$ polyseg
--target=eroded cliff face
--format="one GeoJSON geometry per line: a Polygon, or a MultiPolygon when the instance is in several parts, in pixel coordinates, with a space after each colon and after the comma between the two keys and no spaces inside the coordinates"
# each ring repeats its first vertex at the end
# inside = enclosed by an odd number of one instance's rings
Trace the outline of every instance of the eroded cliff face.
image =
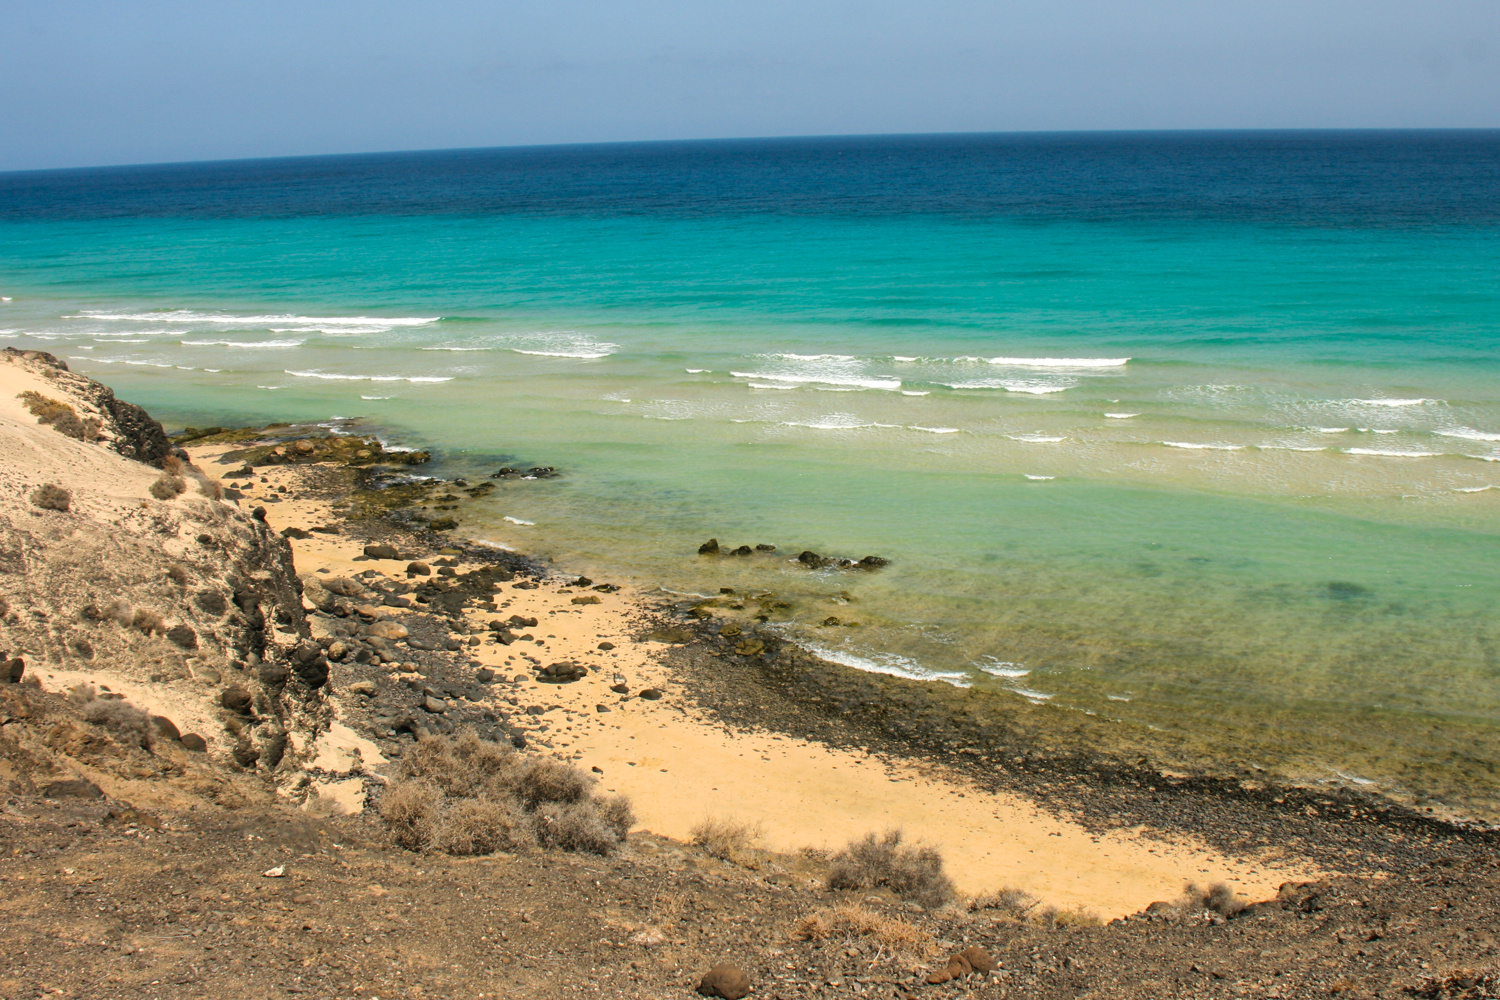
{"type": "MultiPolygon", "coordinates": [[[[208,762],[244,772],[264,772],[277,784],[290,780],[329,721],[326,658],[310,636],[290,546],[261,520],[218,497],[217,485],[173,451],[160,425],[137,406],[117,400],[108,388],[74,373],[48,354],[0,351],[0,652],[21,684],[38,683],[50,693],[72,691],[75,704],[119,700],[155,717],[152,739],[169,755],[204,753],[208,762]]],[[[66,771],[69,763],[20,744],[10,750],[31,756],[35,765],[9,777],[25,784],[66,771]]]]}

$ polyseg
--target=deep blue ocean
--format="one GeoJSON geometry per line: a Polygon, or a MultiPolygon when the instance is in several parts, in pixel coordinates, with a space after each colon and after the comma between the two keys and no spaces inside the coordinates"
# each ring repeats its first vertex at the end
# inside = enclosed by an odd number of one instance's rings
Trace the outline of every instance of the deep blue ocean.
{"type": "Polygon", "coordinates": [[[774,591],[792,605],[773,625],[845,665],[988,689],[1072,719],[1081,711],[1133,734],[1159,732],[1206,760],[1225,755],[1304,781],[1362,784],[1414,802],[1492,818],[1500,800],[1500,131],[893,136],[471,150],[0,174],[0,340],[54,352],[175,426],[359,417],[392,439],[437,450],[435,473],[481,475],[501,462],[556,465],[562,480],[511,483],[461,513],[462,533],[555,558],[560,567],[676,592],[715,595],[721,586],[774,591]],[[809,573],[784,557],[805,550],[894,560],[879,574],[809,573]],[[777,543],[778,555],[710,562],[694,554],[708,536],[733,544],[777,543]]]}

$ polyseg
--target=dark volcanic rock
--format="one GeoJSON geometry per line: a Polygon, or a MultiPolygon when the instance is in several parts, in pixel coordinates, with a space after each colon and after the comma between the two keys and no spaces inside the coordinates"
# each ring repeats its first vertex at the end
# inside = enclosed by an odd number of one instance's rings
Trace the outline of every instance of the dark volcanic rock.
{"type": "MultiPolygon", "coordinates": [[[[387,559],[392,560],[399,559],[399,554],[395,547],[388,544],[378,543],[364,546],[363,554],[372,559],[387,559]]],[[[325,588],[329,589],[325,583],[325,588]]]]}
{"type": "Polygon", "coordinates": [[[196,631],[185,624],[179,624],[166,631],[165,635],[168,640],[183,649],[194,649],[198,647],[198,641],[196,631]]]}
{"type": "Polygon", "coordinates": [[[699,555],[717,555],[721,551],[717,538],[712,538],[698,547],[699,555]]]}

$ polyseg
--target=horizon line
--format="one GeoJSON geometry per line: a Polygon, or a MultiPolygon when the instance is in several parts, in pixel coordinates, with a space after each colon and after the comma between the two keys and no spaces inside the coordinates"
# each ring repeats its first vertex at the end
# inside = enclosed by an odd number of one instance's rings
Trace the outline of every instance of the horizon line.
{"type": "Polygon", "coordinates": [[[705,145],[723,143],[780,142],[876,139],[915,139],[947,137],[1063,136],[1198,135],[1254,135],[1420,133],[1500,133],[1498,126],[1408,126],[1400,127],[1164,128],[1144,129],[1045,129],[954,132],[840,133],[592,141],[368,150],[182,160],[149,161],[62,167],[34,167],[0,171],[0,177],[25,174],[44,174],[89,171],[242,164],[428,154],[621,147],[705,145]]]}

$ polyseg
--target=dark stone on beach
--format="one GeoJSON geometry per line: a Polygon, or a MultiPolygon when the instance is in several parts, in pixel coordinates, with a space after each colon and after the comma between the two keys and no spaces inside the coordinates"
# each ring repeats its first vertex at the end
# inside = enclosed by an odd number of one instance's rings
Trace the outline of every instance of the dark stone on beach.
{"type": "Polygon", "coordinates": [[[584,576],[580,576],[572,585],[578,587],[587,587],[592,586],[593,580],[584,576]]]}
{"type": "Polygon", "coordinates": [[[393,560],[399,558],[399,554],[395,547],[388,544],[380,543],[363,546],[363,554],[372,559],[388,559],[393,560]]]}
{"type": "Polygon", "coordinates": [[[253,696],[243,688],[235,686],[227,689],[221,694],[220,700],[221,706],[227,710],[242,715],[249,715],[253,705],[253,696]]]}
{"type": "Polygon", "coordinates": [[[481,683],[488,683],[496,677],[495,672],[489,668],[482,668],[475,673],[475,679],[481,683]]]}
{"type": "Polygon", "coordinates": [[[439,714],[446,712],[448,708],[448,704],[445,700],[437,698],[428,695],[423,701],[422,706],[428,713],[439,714]]]}
{"type": "Polygon", "coordinates": [[[267,514],[266,508],[263,506],[258,506],[252,512],[252,516],[258,521],[265,522],[267,514]]]}
{"type": "Polygon", "coordinates": [[[821,624],[824,626],[838,626],[842,624],[839,618],[835,616],[829,616],[823,620],[821,624]]]}
{"type": "Polygon", "coordinates": [[[607,651],[614,649],[616,645],[611,642],[606,641],[598,644],[597,649],[607,651]]]}
{"type": "Polygon", "coordinates": [[[253,769],[261,756],[261,751],[249,740],[242,737],[233,750],[232,756],[237,765],[245,769],[253,769]]]}
{"type": "Polygon", "coordinates": [[[717,538],[712,538],[698,547],[698,553],[701,555],[715,555],[720,553],[720,547],[717,538]]]}
{"type": "Polygon", "coordinates": [[[596,712],[601,714],[611,712],[612,710],[606,706],[602,704],[596,704],[596,712]]]}
{"type": "Polygon", "coordinates": [[[776,551],[777,545],[765,543],[760,543],[755,546],[755,550],[761,552],[767,552],[767,553],[776,551]]]}
{"type": "Polygon", "coordinates": [[[531,628],[538,627],[539,622],[537,618],[533,617],[524,617],[517,615],[512,615],[507,621],[512,627],[531,628]]]}
{"type": "Polygon", "coordinates": [[[194,733],[188,733],[182,735],[180,742],[185,749],[192,752],[205,752],[207,748],[207,742],[201,735],[194,733]]]}
{"type": "Polygon", "coordinates": [[[459,526],[457,520],[451,517],[443,517],[431,521],[428,526],[432,531],[447,531],[456,529],[459,526]]]}
{"type": "Polygon", "coordinates": [[[864,557],[857,563],[858,567],[865,569],[877,569],[889,565],[890,560],[886,558],[872,555],[864,557]]]}
{"type": "Polygon", "coordinates": [[[510,738],[511,745],[517,749],[524,749],[527,745],[527,741],[525,735],[521,733],[513,733],[510,738]]]}
{"type": "Polygon", "coordinates": [[[699,995],[707,997],[717,997],[723,1000],[741,1000],[749,994],[751,988],[748,976],[741,968],[730,963],[721,963],[716,965],[705,974],[695,990],[699,995]]]}
{"type": "Polygon", "coordinates": [[[7,683],[19,683],[24,675],[25,663],[23,659],[19,657],[7,659],[0,658],[0,679],[7,683]]]}
{"type": "Polygon", "coordinates": [[[586,667],[567,661],[561,661],[549,665],[539,672],[537,679],[545,683],[570,683],[586,677],[588,672],[586,667]]]}
{"type": "Polygon", "coordinates": [[[641,691],[638,695],[639,698],[654,701],[659,700],[663,697],[663,693],[660,689],[654,688],[648,688],[641,691]]]}
{"type": "Polygon", "coordinates": [[[257,669],[257,678],[263,686],[273,690],[280,690],[285,684],[289,676],[287,668],[283,664],[272,661],[266,661],[261,663],[257,669]]]}
{"type": "Polygon", "coordinates": [[[288,526],[279,533],[285,537],[291,539],[305,539],[311,537],[311,532],[294,526],[288,526]]]}
{"type": "Polygon", "coordinates": [[[417,575],[426,576],[431,575],[431,569],[426,563],[414,561],[408,564],[406,571],[408,575],[417,575]]]}
{"type": "Polygon", "coordinates": [[[52,799],[61,798],[99,799],[105,797],[103,792],[96,784],[84,779],[66,779],[45,784],[40,790],[43,797],[52,799]]]}
{"type": "Polygon", "coordinates": [[[195,649],[198,645],[197,635],[195,630],[185,624],[179,624],[167,630],[165,636],[169,641],[183,649],[195,649]]]}
{"type": "Polygon", "coordinates": [[[532,716],[540,716],[545,713],[546,709],[540,706],[533,705],[527,707],[525,710],[526,714],[532,716]]]}
{"type": "Polygon", "coordinates": [[[393,595],[386,595],[382,600],[382,605],[387,607],[404,608],[411,608],[412,602],[408,599],[393,595]]]}
{"type": "Polygon", "coordinates": [[[813,568],[818,568],[826,565],[831,561],[810,550],[805,550],[797,556],[797,561],[805,566],[813,568]]]}
{"type": "Polygon", "coordinates": [[[151,721],[155,728],[157,735],[162,738],[175,742],[181,742],[182,736],[177,726],[169,719],[163,716],[152,716],[151,721]]]}
{"type": "Polygon", "coordinates": [[[610,686],[610,690],[618,694],[625,695],[629,695],[629,689],[627,684],[623,683],[618,683],[610,686]]]}
{"type": "Polygon", "coordinates": [[[748,545],[741,545],[730,552],[729,554],[733,556],[749,556],[753,554],[752,548],[748,545]]]}

